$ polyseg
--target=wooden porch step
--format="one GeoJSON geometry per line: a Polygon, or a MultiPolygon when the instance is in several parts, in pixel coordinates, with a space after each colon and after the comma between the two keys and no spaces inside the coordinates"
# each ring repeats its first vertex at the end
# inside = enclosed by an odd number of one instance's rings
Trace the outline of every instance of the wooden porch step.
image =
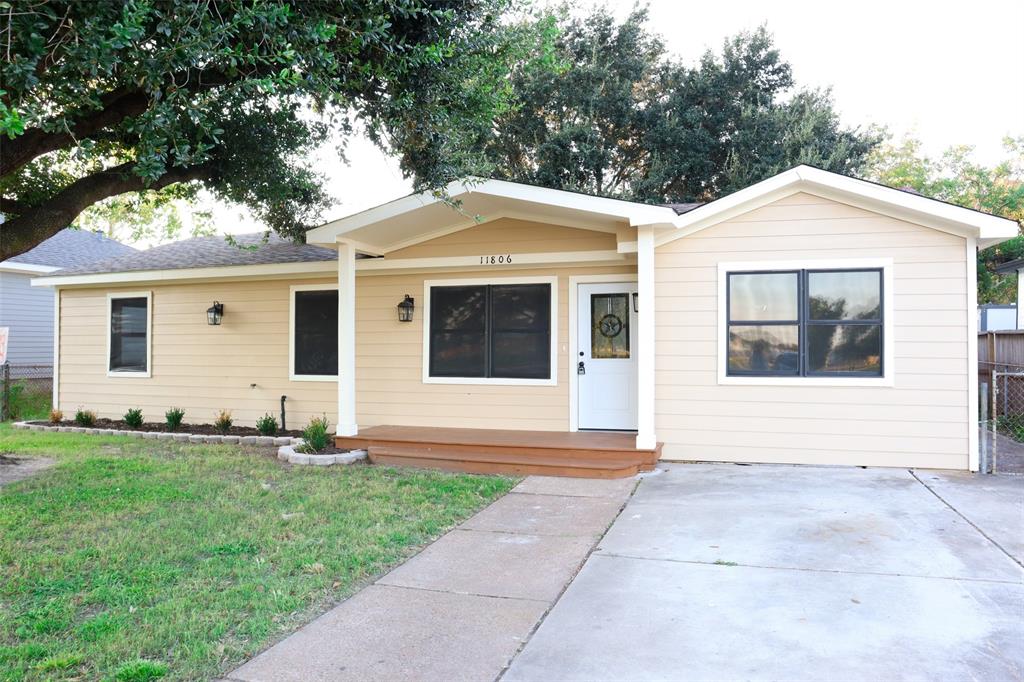
{"type": "Polygon", "coordinates": [[[459,448],[427,446],[397,445],[372,445],[367,449],[370,461],[377,464],[439,469],[472,473],[489,474],[557,476],[610,479],[633,476],[642,470],[650,470],[638,458],[626,459],[539,456],[535,454],[514,454],[507,452],[470,451],[459,448]]]}

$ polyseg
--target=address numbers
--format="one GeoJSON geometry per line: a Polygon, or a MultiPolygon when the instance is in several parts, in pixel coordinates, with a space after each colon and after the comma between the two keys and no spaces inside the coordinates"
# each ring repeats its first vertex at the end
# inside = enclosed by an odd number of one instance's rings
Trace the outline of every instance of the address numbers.
{"type": "Polygon", "coordinates": [[[485,265],[497,265],[512,264],[512,254],[506,254],[504,255],[492,255],[480,256],[480,264],[485,265]]]}

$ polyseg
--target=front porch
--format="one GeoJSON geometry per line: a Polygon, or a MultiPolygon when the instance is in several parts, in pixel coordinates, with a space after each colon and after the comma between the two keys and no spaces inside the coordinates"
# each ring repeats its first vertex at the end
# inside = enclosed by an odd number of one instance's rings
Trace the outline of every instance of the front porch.
{"type": "Polygon", "coordinates": [[[336,436],[337,447],[367,449],[371,462],[488,474],[537,475],[594,478],[621,478],[652,470],[660,455],[661,442],[651,449],[636,448],[636,434],[631,432],[560,432],[449,428],[383,425],[362,429],[354,436],[336,436]]]}

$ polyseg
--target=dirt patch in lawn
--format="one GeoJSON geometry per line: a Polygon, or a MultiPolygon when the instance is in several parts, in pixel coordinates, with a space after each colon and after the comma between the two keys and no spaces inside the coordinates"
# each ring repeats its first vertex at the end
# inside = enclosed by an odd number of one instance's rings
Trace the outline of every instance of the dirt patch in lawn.
{"type": "Polygon", "coordinates": [[[42,471],[51,467],[57,462],[53,459],[45,457],[18,457],[0,453],[0,486],[28,478],[42,471]]]}
{"type": "MultiPolygon", "coordinates": [[[[216,427],[212,424],[188,424],[184,423],[174,432],[204,435],[263,436],[255,427],[232,426],[226,432],[216,427]]],[[[146,422],[138,427],[130,426],[122,420],[115,420],[100,418],[89,428],[110,429],[126,431],[168,432],[166,424],[161,422],[146,422]]],[[[41,425],[78,427],[82,426],[71,420],[64,420],[58,423],[54,423],[47,421],[34,421],[28,423],[41,425]]],[[[279,430],[275,436],[301,437],[302,432],[294,430],[279,430]]]]}

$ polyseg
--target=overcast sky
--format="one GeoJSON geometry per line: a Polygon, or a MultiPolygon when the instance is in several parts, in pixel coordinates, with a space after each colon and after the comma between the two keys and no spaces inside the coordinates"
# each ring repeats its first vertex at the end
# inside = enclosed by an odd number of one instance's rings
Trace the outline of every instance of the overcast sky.
{"type": "MultiPolygon", "coordinates": [[[[929,153],[936,155],[952,144],[975,145],[977,161],[994,163],[1001,159],[1000,142],[1005,135],[1024,136],[1024,0],[941,1],[869,0],[843,4],[814,1],[719,0],[709,3],[651,0],[652,25],[663,35],[668,49],[691,64],[708,49],[718,50],[726,37],[767,24],[784,59],[791,63],[798,85],[831,87],[838,109],[847,125],[883,124],[898,136],[913,130],[929,153]]],[[[338,161],[330,150],[323,152],[320,165],[331,177],[330,189],[339,202],[324,218],[338,218],[409,193],[410,183],[402,178],[396,163],[362,140],[351,141],[348,167],[338,161]]],[[[218,231],[237,233],[260,229],[236,209],[220,205],[215,211],[218,231]]],[[[608,2],[622,16],[634,6],[630,1],[608,2]]]]}

